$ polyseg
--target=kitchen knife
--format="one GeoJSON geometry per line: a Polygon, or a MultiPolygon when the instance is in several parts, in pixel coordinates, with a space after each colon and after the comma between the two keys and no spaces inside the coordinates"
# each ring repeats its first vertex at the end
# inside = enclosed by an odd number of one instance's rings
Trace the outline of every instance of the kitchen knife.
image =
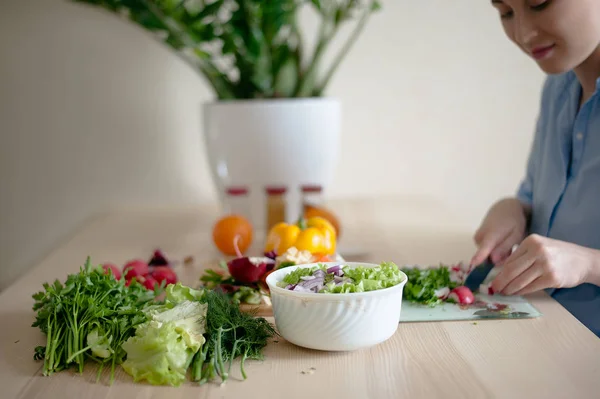
{"type": "Polygon", "coordinates": [[[473,292],[479,291],[480,286],[485,280],[491,271],[494,267],[494,264],[488,259],[483,263],[475,267],[467,277],[463,284],[473,292]]]}

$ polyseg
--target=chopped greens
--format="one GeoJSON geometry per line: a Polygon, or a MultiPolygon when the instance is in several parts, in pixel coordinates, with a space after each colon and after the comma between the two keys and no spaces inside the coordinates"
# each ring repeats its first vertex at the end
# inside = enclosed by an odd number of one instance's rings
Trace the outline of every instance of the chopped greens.
{"type": "Polygon", "coordinates": [[[442,265],[438,267],[423,269],[415,267],[413,268],[402,268],[403,272],[407,275],[408,281],[404,289],[404,298],[409,301],[426,305],[433,307],[445,301],[435,292],[447,288],[450,290],[454,289],[458,284],[452,281],[450,269],[442,265]]]}
{"type": "Polygon", "coordinates": [[[285,275],[281,282],[277,283],[279,287],[295,291],[304,292],[327,293],[352,293],[372,291],[392,287],[404,281],[404,277],[396,264],[389,262],[384,262],[379,265],[374,267],[360,266],[356,267],[344,266],[334,266],[327,268],[322,264],[315,266],[303,268],[298,268],[285,275]]]}
{"type": "Polygon", "coordinates": [[[315,266],[302,268],[298,268],[285,275],[282,281],[278,284],[280,287],[284,287],[287,285],[294,285],[300,282],[302,277],[309,276],[313,275],[314,271],[321,270],[325,271],[326,269],[325,265],[319,264],[321,265],[315,266]]]}

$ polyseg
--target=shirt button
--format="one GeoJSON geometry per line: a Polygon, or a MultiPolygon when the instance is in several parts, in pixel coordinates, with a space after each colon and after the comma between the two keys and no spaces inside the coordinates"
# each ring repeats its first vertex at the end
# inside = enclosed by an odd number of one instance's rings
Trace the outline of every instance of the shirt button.
{"type": "Polygon", "coordinates": [[[578,140],[582,140],[583,138],[583,133],[580,132],[576,134],[576,139],[578,140]]]}

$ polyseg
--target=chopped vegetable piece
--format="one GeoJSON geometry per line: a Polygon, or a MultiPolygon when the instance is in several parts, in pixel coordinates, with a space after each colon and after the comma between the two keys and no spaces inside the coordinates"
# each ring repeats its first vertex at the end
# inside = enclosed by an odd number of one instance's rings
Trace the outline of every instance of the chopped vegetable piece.
{"type": "Polygon", "coordinates": [[[450,268],[441,264],[440,267],[427,268],[407,267],[402,269],[409,278],[404,290],[404,299],[411,302],[427,305],[433,307],[443,302],[442,290],[446,289],[451,290],[458,285],[451,280],[451,275],[450,268]]]}
{"type": "Polygon", "coordinates": [[[448,300],[453,301],[461,305],[473,303],[475,298],[472,292],[468,287],[464,286],[460,286],[453,289],[448,296],[448,300]]]}
{"type": "Polygon", "coordinates": [[[450,293],[450,289],[447,287],[443,287],[443,288],[435,290],[435,294],[439,299],[443,300],[447,299],[450,293]]]}
{"type": "Polygon", "coordinates": [[[481,284],[479,288],[479,292],[483,294],[489,295],[493,295],[496,293],[491,285],[491,284],[481,284]]]}

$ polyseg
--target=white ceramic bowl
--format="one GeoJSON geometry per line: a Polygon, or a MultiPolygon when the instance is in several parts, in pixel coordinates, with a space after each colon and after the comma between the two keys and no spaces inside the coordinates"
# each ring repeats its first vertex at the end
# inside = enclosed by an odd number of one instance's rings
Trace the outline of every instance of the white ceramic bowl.
{"type": "MultiPolygon", "coordinates": [[[[370,347],[386,341],[394,334],[399,325],[404,287],[408,278],[403,272],[404,281],[395,286],[384,289],[359,293],[331,294],[298,292],[284,289],[276,285],[288,274],[295,269],[316,266],[316,263],[285,267],[268,275],[266,281],[269,287],[275,322],[277,329],[283,338],[296,345],[312,349],[330,351],[350,351],[370,347]]],[[[329,267],[334,265],[374,267],[378,264],[352,262],[332,262],[323,264],[329,267]]]]}

